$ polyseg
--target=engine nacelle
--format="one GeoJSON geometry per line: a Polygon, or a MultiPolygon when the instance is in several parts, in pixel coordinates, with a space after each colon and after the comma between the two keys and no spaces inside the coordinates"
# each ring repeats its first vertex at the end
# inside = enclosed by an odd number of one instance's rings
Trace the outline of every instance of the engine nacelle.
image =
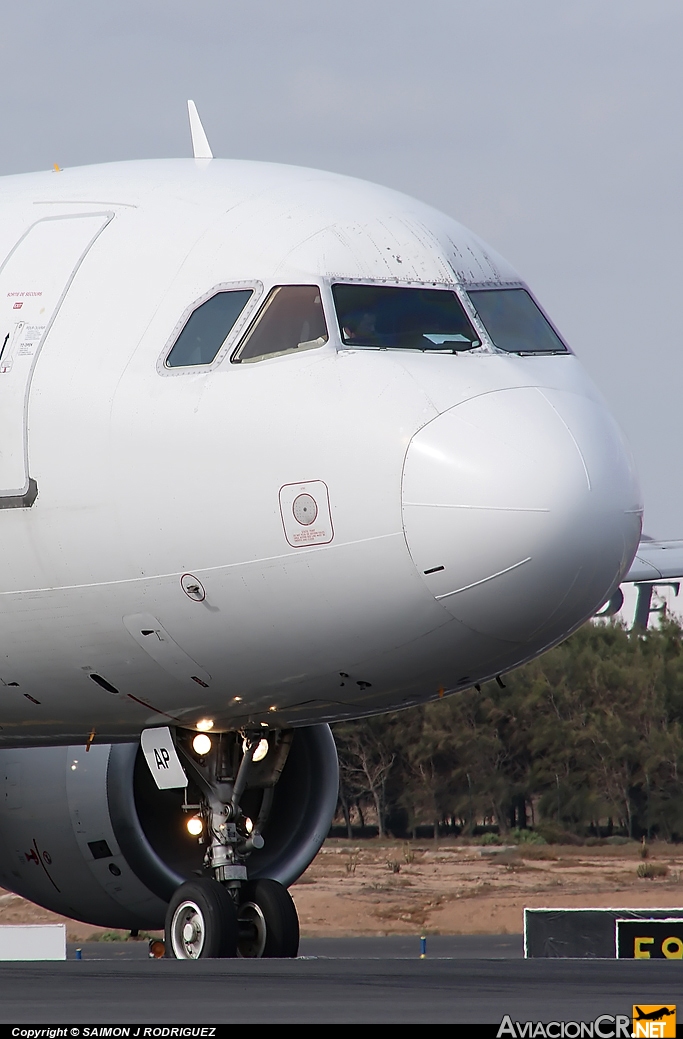
{"type": "MultiPolygon", "coordinates": [[[[177,886],[201,870],[205,848],[187,833],[182,790],[158,790],[137,744],[92,745],[87,753],[84,747],[49,747],[0,750],[0,884],[51,911],[100,926],[125,929],[163,927],[167,903],[177,886]]],[[[274,789],[273,804],[263,831],[264,847],[249,857],[249,878],[271,877],[286,885],[293,883],[313,860],[327,834],[337,805],[338,769],[336,749],[329,725],[296,729],[282,774],[274,789]]]]}

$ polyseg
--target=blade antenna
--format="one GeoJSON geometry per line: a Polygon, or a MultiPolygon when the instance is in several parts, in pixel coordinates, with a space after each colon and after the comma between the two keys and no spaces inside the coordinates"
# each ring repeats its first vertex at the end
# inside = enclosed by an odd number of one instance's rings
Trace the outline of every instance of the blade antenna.
{"type": "Polygon", "coordinates": [[[213,155],[210,146],[194,101],[188,99],[188,111],[194,158],[197,159],[212,159],[213,155]]]}

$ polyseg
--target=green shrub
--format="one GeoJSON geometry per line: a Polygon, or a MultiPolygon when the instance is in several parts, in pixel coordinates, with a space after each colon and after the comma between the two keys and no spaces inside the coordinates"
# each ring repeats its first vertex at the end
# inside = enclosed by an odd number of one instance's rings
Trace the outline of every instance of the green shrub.
{"type": "Polygon", "coordinates": [[[638,867],[636,872],[638,877],[642,879],[654,879],[666,877],[669,871],[667,865],[663,863],[649,862],[643,862],[638,867]]]}
{"type": "Polygon", "coordinates": [[[515,829],[511,831],[510,836],[514,843],[521,844],[546,845],[548,842],[542,835],[534,830],[526,829],[515,829]]]}
{"type": "Polygon", "coordinates": [[[483,845],[500,845],[502,842],[499,835],[491,832],[488,832],[477,838],[475,838],[476,843],[483,845]]]}
{"type": "Polygon", "coordinates": [[[535,827],[534,832],[542,837],[547,844],[578,846],[584,845],[582,839],[575,834],[569,832],[564,830],[554,822],[544,822],[535,827]]]}

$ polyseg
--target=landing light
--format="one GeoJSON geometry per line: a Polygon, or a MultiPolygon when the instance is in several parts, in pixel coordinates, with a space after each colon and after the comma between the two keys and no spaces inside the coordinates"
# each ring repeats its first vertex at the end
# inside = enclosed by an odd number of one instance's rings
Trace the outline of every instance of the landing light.
{"type": "Polygon", "coordinates": [[[204,756],[208,754],[211,749],[212,743],[210,737],[203,733],[199,733],[194,738],[192,742],[193,751],[200,756],[204,756]]]}
{"type": "Polygon", "coordinates": [[[213,728],[214,722],[212,719],[202,719],[196,723],[196,727],[198,731],[203,732],[209,731],[213,728]]]}
{"type": "Polygon", "coordinates": [[[203,822],[201,818],[196,816],[189,819],[186,824],[188,832],[193,836],[199,836],[203,830],[203,822]]]}
{"type": "Polygon", "coordinates": [[[254,826],[253,822],[250,817],[245,817],[244,822],[244,826],[247,834],[251,834],[253,830],[253,826],[254,826]]]}

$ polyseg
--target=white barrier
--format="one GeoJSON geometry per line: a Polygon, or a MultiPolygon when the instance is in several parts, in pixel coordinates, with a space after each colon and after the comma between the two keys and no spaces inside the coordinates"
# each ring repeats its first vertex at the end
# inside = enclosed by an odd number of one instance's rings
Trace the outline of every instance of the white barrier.
{"type": "Polygon", "coordinates": [[[66,960],[66,926],[62,924],[36,924],[34,925],[0,925],[0,961],[19,960],[66,960]]]}

